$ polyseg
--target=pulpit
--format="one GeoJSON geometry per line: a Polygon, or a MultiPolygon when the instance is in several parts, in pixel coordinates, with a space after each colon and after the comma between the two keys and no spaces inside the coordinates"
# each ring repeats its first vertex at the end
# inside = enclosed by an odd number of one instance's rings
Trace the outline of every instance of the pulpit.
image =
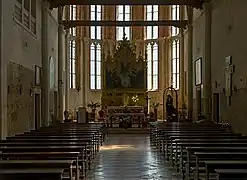
{"type": "Polygon", "coordinates": [[[102,107],[115,106],[140,106],[144,107],[146,104],[146,73],[147,67],[145,59],[140,55],[135,54],[135,47],[132,46],[125,36],[120,42],[113,54],[108,53],[105,58],[103,64],[103,78],[102,101],[102,107]]]}

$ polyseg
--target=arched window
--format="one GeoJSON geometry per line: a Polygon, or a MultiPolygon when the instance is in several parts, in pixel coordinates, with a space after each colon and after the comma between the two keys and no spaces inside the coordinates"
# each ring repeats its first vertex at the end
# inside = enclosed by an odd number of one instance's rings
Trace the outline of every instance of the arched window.
{"type": "MultiPolygon", "coordinates": [[[[118,5],[116,11],[116,20],[119,21],[130,21],[131,14],[130,13],[130,6],[128,5],[118,5]]],[[[116,40],[123,40],[121,39],[125,36],[128,39],[130,39],[131,36],[129,35],[131,34],[130,31],[130,27],[126,27],[120,26],[122,27],[116,27],[116,40]]]]}

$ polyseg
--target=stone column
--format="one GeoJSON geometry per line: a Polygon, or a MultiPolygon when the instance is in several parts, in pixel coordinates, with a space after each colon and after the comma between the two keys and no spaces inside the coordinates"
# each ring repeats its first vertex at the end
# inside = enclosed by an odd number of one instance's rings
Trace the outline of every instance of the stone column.
{"type": "Polygon", "coordinates": [[[205,79],[204,80],[203,86],[204,98],[204,115],[206,116],[207,120],[211,120],[212,106],[212,96],[211,77],[211,3],[205,3],[204,7],[205,9],[205,53],[204,57],[205,57],[204,76],[205,79]]]}
{"type": "Polygon", "coordinates": [[[63,101],[63,40],[64,26],[61,24],[63,12],[63,8],[61,5],[58,9],[58,20],[59,24],[58,29],[58,120],[62,121],[63,119],[64,102],[63,101]]]}
{"type": "Polygon", "coordinates": [[[188,119],[191,120],[192,120],[193,116],[193,8],[191,7],[187,7],[188,19],[188,119]]]}
{"type": "Polygon", "coordinates": [[[70,80],[70,65],[69,48],[69,39],[70,33],[69,35],[69,30],[66,30],[65,37],[65,48],[66,46],[65,53],[66,53],[65,60],[65,71],[66,75],[65,80],[65,110],[67,110],[68,112],[69,106],[69,96],[70,80]]]}
{"type": "Polygon", "coordinates": [[[86,87],[87,89],[87,84],[86,86],[87,80],[86,71],[85,71],[87,67],[87,59],[85,55],[87,53],[85,53],[86,51],[85,40],[86,42],[85,38],[82,38],[82,48],[81,46],[82,50],[81,49],[82,53],[82,71],[83,69],[82,74],[82,106],[85,107],[87,106],[86,102],[87,103],[86,95],[87,91],[86,87]]]}
{"type": "Polygon", "coordinates": [[[7,129],[8,125],[7,124],[8,120],[7,111],[7,59],[4,59],[3,56],[3,21],[3,5],[4,1],[1,0],[0,3],[0,69],[1,67],[0,76],[0,139],[5,139],[7,136],[7,129]]]}
{"type": "Polygon", "coordinates": [[[89,83],[90,77],[90,64],[89,60],[90,54],[89,55],[90,40],[87,38],[82,39],[84,40],[83,45],[83,60],[84,70],[83,85],[84,83],[83,87],[85,92],[84,94],[83,105],[85,107],[87,107],[88,98],[87,94],[89,89],[90,89],[90,81],[89,83]]]}
{"type": "Polygon", "coordinates": [[[41,117],[41,126],[48,126],[49,124],[49,103],[50,105],[49,99],[50,81],[49,76],[50,72],[49,70],[48,49],[48,13],[49,5],[46,1],[42,1],[42,30],[42,36],[41,40],[42,48],[42,90],[41,94],[42,96],[41,117]]]}
{"type": "MultiPolygon", "coordinates": [[[[184,98],[185,94],[184,87],[184,79],[185,81],[184,72],[184,32],[183,28],[180,28],[180,44],[179,42],[180,48],[180,69],[179,67],[180,73],[179,71],[180,77],[180,88],[179,93],[180,105],[181,107],[184,103],[184,98]]],[[[180,15],[182,21],[184,18],[184,6],[181,6],[180,15]]]]}

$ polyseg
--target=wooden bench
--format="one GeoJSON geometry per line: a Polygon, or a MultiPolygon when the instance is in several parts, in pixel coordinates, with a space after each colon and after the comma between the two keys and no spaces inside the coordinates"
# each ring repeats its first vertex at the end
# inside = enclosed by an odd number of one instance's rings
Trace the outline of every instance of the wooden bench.
{"type": "MultiPolygon", "coordinates": [[[[186,168],[185,166],[186,172],[186,177],[190,177],[192,175],[190,174],[191,164],[190,166],[191,156],[196,152],[246,152],[247,148],[247,147],[235,147],[237,146],[233,147],[205,147],[199,146],[201,147],[186,147],[186,156],[187,154],[186,162],[187,160],[186,164],[186,168]]],[[[181,159],[183,157],[182,155],[181,159]]],[[[198,177],[197,174],[196,176],[198,177]]]]}
{"type": "Polygon", "coordinates": [[[81,157],[79,152],[15,152],[13,153],[3,153],[2,152],[1,157],[3,160],[29,160],[33,161],[40,160],[67,160],[75,162],[74,164],[73,162],[73,169],[75,169],[77,178],[77,180],[80,174],[80,177],[84,177],[86,174],[85,168],[82,167],[84,162],[80,161],[81,157]]]}
{"type": "Polygon", "coordinates": [[[217,180],[246,180],[247,178],[247,169],[215,169],[215,170],[217,174],[217,180]]]}
{"type": "Polygon", "coordinates": [[[54,169],[48,168],[40,168],[36,169],[32,168],[33,169],[1,169],[0,172],[0,179],[3,180],[11,180],[15,179],[22,180],[32,179],[39,180],[61,180],[64,170],[63,168],[52,168],[54,169]]]}
{"type": "MultiPolygon", "coordinates": [[[[68,178],[71,180],[73,179],[73,160],[1,160],[0,163],[0,169],[3,170],[10,169],[14,170],[37,169],[45,169],[50,168],[52,169],[57,168],[61,168],[68,172],[69,174],[68,178]]],[[[77,175],[78,173],[79,172],[77,168],[75,171],[77,175]]],[[[76,178],[79,179],[79,176],[76,178]]]]}
{"type": "MultiPolygon", "coordinates": [[[[81,178],[78,174],[80,164],[84,169],[82,173],[85,177],[87,168],[86,166],[92,163],[88,164],[88,151],[92,152],[90,146],[91,144],[93,148],[93,154],[95,155],[99,149],[99,147],[102,143],[103,138],[102,125],[91,125],[85,126],[80,124],[72,125],[67,125],[60,125],[55,127],[43,128],[37,131],[26,132],[23,134],[17,135],[12,137],[8,137],[6,141],[0,141],[0,149],[3,153],[1,155],[2,161],[2,167],[12,167],[13,170],[16,170],[13,168],[23,163],[23,167],[27,167],[31,165],[31,161],[35,162],[35,170],[32,166],[31,171],[35,172],[36,167],[40,168],[39,172],[43,172],[44,175],[48,173],[45,168],[47,163],[47,167],[56,167],[61,167],[62,163],[75,161],[77,179],[81,178]],[[3,160],[8,159],[10,160],[3,160]]],[[[7,178],[6,173],[5,173],[3,178],[7,178]]],[[[72,178],[72,172],[70,172],[70,178],[72,178]]],[[[89,154],[92,161],[91,154],[89,154]]],[[[23,170],[23,174],[25,174],[23,170]]]]}
{"type": "MultiPolygon", "coordinates": [[[[224,161],[228,161],[227,166],[231,167],[230,161],[245,161],[247,154],[245,154],[247,147],[247,137],[240,134],[236,134],[222,128],[218,125],[212,124],[205,124],[183,123],[168,123],[158,124],[152,123],[154,124],[150,124],[150,138],[153,144],[162,152],[163,152],[166,157],[177,169],[182,178],[188,178],[187,179],[191,178],[190,172],[192,169],[195,173],[194,179],[198,180],[201,173],[207,171],[207,166],[205,162],[209,160],[217,160],[217,155],[215,154],[221,155],[219,159],[224,161]],[[185,171],[186,177],[183,176],[183,171],[185,171]],[[240,159],[242,156],[242,160],[240,159]]],[[[240,162],[238,168],[245,168],[244,162],[240,162]]],[[[223,169],[224,166],[219,165],[219,169],[223,169]]],[[[210,173],[215,170],[210,169],[210,173]]],[[[236,171],[234,173],[236,176],[236,171]]],[[[206,179],[206,176],[203,177],[206,179]]]]}
{"type": "Polygon", "coordinates": [[[206,170],[205,179],[208,180],[209,180],[209,175],[213,173],[217,173],[215,171],[215,169],[219,168],[224,169],[240,169],[244,168],[247,169],[247,158],[245,157],[246,160],[245,161],[243,157],[242,161],[241,159],[237,160],[220,160],[222,161],[217,160],[213,160],[203,161],[205,162],[206,170]]]}

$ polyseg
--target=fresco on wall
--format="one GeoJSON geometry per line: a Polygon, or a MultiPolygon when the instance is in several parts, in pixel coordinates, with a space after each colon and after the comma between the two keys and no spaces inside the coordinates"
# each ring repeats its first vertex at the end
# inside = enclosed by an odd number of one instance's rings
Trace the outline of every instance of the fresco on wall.
{"type": "Polygon", "coordinates": [[[34,128],[34,101],[33,96],[31,91],[33,87],[34,81],[34,71],[18,64],[13,62],[9,62],[8,67],[8,77],[7,102],[8,124],[8,136],[12,136],[13,134],[20,133],[24,131],[27,131],[34,128]]]}

